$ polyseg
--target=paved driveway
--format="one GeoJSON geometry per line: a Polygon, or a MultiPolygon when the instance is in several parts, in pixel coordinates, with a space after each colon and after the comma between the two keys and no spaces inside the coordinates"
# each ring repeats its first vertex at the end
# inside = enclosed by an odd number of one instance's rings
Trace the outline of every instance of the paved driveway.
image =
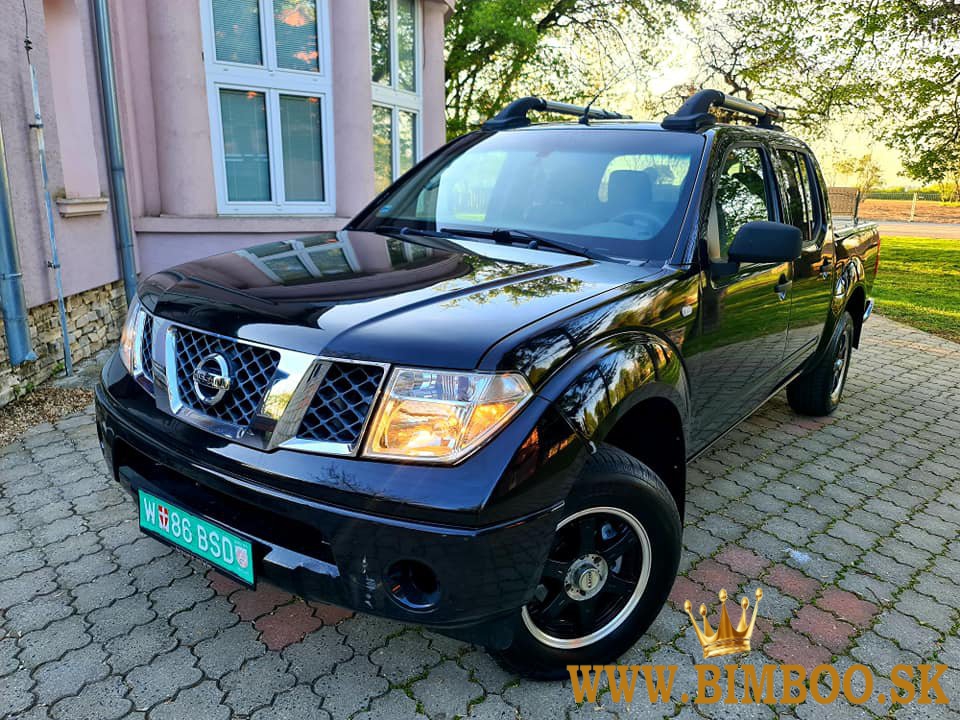
{"type": "Polygon", "coordinates": [[[960,223],[932,223],[910,222],[879,221],[879,229],[882,236],[900,236],[949,239],[960,239],[960,223]]]}
{"type": "MultiPolygon", "coordinates": [[[[0,714],[23,718],[265,718],[516,718],[697,717],[696,711],[722,716],[866,717],[891,711],[873,700],[864,705],[739,706],[613,705],[605,695],[601,707],[575,705],[568,683],[529,683],[503,673],[482,650],[417,629],[308,603],[267,587],[250,593],[137,532],[134,505],[105,476],[90,412],[34,429],[0,455],[0,714]]],[[[700,659],[700,647],[680,606],[684,599],[712,601],[718,588],[764,589],[761,627],[747,662],[793,662],[811,666],[834,659],[841,669],[859,661],[886,676],[893,664],[936,660],[950,665],[942,686],[960,708],[960,642],[958,636],[960,542],[960,346],[875,317],[869,324],[864,348],[856,355],[845,401],[835,417],[825,421],[797,418],[778,397],[691,467],[683,568],[670,605],[624,661],[678,664],[677,686],[695,692],[692,664],[700,659]]],[[[943,705],[899,708],[897,717],[960,716],[943,705]]]]}

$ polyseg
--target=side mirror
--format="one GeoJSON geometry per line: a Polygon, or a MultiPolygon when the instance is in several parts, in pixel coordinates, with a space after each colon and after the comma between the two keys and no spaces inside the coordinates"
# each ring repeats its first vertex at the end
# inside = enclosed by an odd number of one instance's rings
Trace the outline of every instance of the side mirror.
{"type": "Polygon", "coordinates": [[[801,257],[802,243],[802,232],[794,226],[781,223],[765,221],[755,221],[744,224],[738,231],[728,251],[729,261],[733,263],[749,262],[756,263],[772,263],[791,262],[801,257]]]}

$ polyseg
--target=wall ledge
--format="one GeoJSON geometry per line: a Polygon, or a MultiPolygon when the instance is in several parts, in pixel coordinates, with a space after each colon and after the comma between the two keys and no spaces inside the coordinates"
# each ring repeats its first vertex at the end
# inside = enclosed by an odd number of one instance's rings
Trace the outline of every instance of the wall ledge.
{"type": "Polygon", "coordinates": [[[173,233],[177,234],[190,233],[294,233],[298,232],[307,233],[339,230],[352,218],[332,216],[175,216],[162,215],[134,218],[134,230],[139,233],[173,233]]]}
{"type": "Polygon", "coordinates": [[[56,202],[60,216],[67,218],[85,216],[99,215],[105,212],[109,204],[109,199],[105,197],[81,197],[79,198],[58,198],[56,202]]]}

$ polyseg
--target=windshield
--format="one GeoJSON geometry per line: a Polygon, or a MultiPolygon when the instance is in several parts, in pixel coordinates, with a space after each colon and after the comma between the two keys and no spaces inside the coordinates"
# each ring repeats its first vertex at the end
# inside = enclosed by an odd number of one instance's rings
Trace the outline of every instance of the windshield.
{"type": "Polygon", "coordinates": [[[558,128],[473,135],[410,172],[355,227],[359,230],[375,230],[380,227],[406,227],[418,230],[492,232],[496,230],[521,231],[586,247],[609,256],[662,261],[671,256],[704,143],[701,135],[595,128],[558,128]]]}

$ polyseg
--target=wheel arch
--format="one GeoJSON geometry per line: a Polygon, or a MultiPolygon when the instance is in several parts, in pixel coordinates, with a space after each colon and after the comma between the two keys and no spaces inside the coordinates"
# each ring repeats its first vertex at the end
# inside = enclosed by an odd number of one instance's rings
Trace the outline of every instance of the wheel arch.
{"type": "Polygon", "coordinates": [[[608,442],[650,467],[666,484],[682,516],[685,498],[686,476],[686,449],[688,445],[689,389],[687,374],[678,350],[666,339],[652,333],[632,332],[605,339],[581,353],[577,361],[553,378],[544,389],[544,394],[553,395],[556,405],[583,437],[594,443],[608,442]]]}
{"type": "Polygon", "coordinates": [[[855,286],[851,292],[844,309],[849,310],[852,316],[854,324],[854,335],[853,346],[858,349],[860,341],[866,307],[866,293],[863,282],[855,286]]]}

